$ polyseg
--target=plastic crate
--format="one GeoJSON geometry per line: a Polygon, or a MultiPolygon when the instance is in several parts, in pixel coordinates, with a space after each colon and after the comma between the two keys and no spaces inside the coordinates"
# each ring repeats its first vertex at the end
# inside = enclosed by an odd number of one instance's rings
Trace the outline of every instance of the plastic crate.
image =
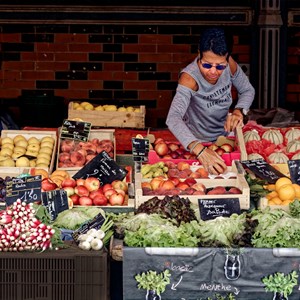
{"type": "Polygon", "coordinates": [[[108,299],[109,286],[108,281],[109,276],[107,251],[86,251],[79,249],[76,245],[66,249],[55,251],[48,251],[41,253],[13,253],[11,252],[1,253],[0,260],[0,300],[95,300],[103,300],[108,299]]]}

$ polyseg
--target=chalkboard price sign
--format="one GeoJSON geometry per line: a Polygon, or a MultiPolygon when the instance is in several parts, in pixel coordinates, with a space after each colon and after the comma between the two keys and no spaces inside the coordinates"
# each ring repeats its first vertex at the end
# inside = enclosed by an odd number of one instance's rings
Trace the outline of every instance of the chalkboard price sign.
{"type": "Polygon", "coordinates": [[[220,216],[227,217],[228,217],[234,213],[239,214],[241,213],[239,199],[237,198],[217,198],[215,199],[198,199],[198,202],[200,210],[200,215],[201,219],[205,221],[206,220],[213,219],[220,216]]]}
{"type": "Polygon", "coordinates": [[[292,182],[300,185],[300,160],[290,160],[289,159],[288,164],[290,175],[290,179],[291,177],[292,182]]]}
{"type": "Polygon", "coordinates": [[[257,160],[252,160],[242,161],[243,166],[251,171],[258,177],[262,179],[267,181],[269,183],[274,184],[277,180],[278,179],[282,177],[286,177],[286,176],[273,167],[264,160],[262,159],[255,159],[257,160]]]}
{"type": "Polygon", "coordinates": [[[9,181],[6,184],[6,196],[5,201],[7,206],[8,206],[14,203],[17,199],[21,199],[22,203],[23,202],[29,203],[39,201],[41,200],[41,175],[37,175],[35,176],[30,176],[19,178],[13,178],[9,181]]]}
{"type": "Polygon", "coordinates": [[[83,178],[85,179],[89,177],[95,177],[99,179],[102,185],[107,184],[105,183],[110,183],[115,180],[123,180],[126,176],[128,172],[126,169],[120,166],[110,157],[106,151],[102,151],[87,164],[78,171],[73,177],[75,179],[83,178]]]}
{"type": "Polygon", "coordinates": [[[77,140],[85,142],[89,140],[88,139],[90,133],[91,127],[91,123],[64,119],[62,127],[61,130],[60,138],[63,139],[70,139],[77,140]]]}
{"type": "Polygon", "coordinates": [[[58,190],[54,190],[45,192],[42,193],[42,203],[45,207],[49,214],[52,221],[56,219],[59,213],[65,210],[69,209],[67,193],[62,189],[58,190]]]}
{"type": "Polygon", "coordinates": [[[148,155],[150,146],[150,142],[149,139],[139,138],[132,138],[132,150],[133,160],[139,162],[147,162],[148,160],[148,155]]]}

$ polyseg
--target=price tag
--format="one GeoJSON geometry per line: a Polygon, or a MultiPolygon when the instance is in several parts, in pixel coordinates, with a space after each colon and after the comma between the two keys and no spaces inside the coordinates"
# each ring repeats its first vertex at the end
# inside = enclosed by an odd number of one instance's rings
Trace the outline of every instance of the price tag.
{"type": "Polygon", "coordinates": [[[61,131],[60,138],[63,139],[70,139],[77,140],[85,142],[89,140],[88,139],[90,132],[92,123],[76,121],[65,119],[62,126],[61,131]]]}
{"type": "Polygon", "coordinates": [[[132,138],[132,150],[133,160],[137,162],[147,162],[148,160],[148,155],[150,146],[150,142],[149,139],[139,138],[132,138]]]}
{"type": "Polygon", "coordinates": [[[45,206],[49,214],[52,221],[56,219],[59,213],[65,210],[69,209],[67,193],[62,189],[58,190],[56,190],[44,192],[42,194],[42,202],[43,206],[45,206]]]}
{"type": "Polygon", "coordinates": [[[102,185],[107,184],[105,183],[110,183],[115,180],[123,180],[126,176],[128,172],[126,169],[120,166],[110,157],[106,151],[102,151],[87,164],[80,169],[73,177],[75,179],[83,178],[85,179],[89,177],[94,177],[98,178],[102,185]]]}
{"type": "Polygon", "coordinates": [[[282,177],[286,177],[286,176],[270,165],[264,160],[262,159],[258,159],[254,160],[250,160],[244,161],[241,162],[245,168],[247,168],[253,172],[256,176],[262,179],[267,181],[269,183],[274,184],[277,180],[278,179],[282,177]]]}
{"type": "Polygon", "coordinates": [[[289,159],[288,164],[290,175],[290,179],[291,177],[292,182],[300,185],[300,160],[290,160],[289,159]]]}
{"type": "Polygon", "coordinates": [[[214,199],[198,199],[198,202],[200,210],[200,215],[201,219],[205,221],[206,220],[213,219],[220,216],[227,217],[235,213],[238,214],[242,213],[241,212],[240,207],[240,203],[238,198],[218,198],[214,199]]]}
{"type": "Polygon", "coordinates": [[[41,200],[41,175],[36,175],[38,176],[28,176],[20,178],[13,178],[9,181],[6,184],[6,196],[5,201],[7,206],[9,206],[14,203],[17,199],[21,199],[22,203],[23,202],[29,203],[39,201],[41,200]]]}

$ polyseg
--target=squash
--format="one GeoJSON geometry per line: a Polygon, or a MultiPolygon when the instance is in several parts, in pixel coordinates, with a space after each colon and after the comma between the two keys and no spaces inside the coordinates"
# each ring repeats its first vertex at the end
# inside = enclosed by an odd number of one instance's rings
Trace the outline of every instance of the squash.
{"type": "Polygon", "coordinates": [[[263,133],[262,138],[267,140],[271,142],[276,145],[282,144],[283,142],[283,136],[279,129],[268,129],[263,133]]]}
{"type": "Polygon", "coordinates": [[[250,141],[257,140],[257,141],[262,139],[261,138],[259,134],[256,130],[249,130],[245,132],[244,132],[243,136],[244,138],[244,142],[246,143],[250,141]]]}
{"type": "Polygon", "coordinates": [[[287,130],[285,134],[285,138],[287,139],[287,143],[288,143],[294,140],[300,139],[300,129],[296,128],[293,127],[293,128],[287,130]]]}
{"type": "Polygon", "coordinates": [[[287,162],[289,159],[284,153],[280,152],[275,152],[271,154],[268,157],[269,162],[274,164],[287,163],[287,162]]]}
{"type": "Polygon", "coordinates": [[[288,153],[295,152],[299,150],[300,150],[300,140],[294,140],[290,142],[287,145],[286,150],[288,153]]]}
{"type": "Polygon", "coordinates": [[[247,157],[248,160],[263,159],[264,159],[263,156],[257,153],[251,153],[253,154],[249,154],[247,157]]]}

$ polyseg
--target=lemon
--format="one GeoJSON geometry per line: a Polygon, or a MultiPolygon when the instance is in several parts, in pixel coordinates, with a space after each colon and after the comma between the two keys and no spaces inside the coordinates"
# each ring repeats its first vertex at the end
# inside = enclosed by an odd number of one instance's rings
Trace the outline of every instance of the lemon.
{"type": "Polygon", "coordinates": [[[274,204],[277,205],[281,205],[282,204],[282,200],[278,197],[276,197],[278,196],[274,197],[271,199],[274,204]]]}
{"type": "Polygon", "coordinates": [[[292,184],[292,183],[291,179],[290,179],[286,177],[282,177],[278,179],[275,184],[275,189],[277,192],[280,188],[282,186],[286,184],[292,184]]]}
{"type": "Polygon", "coordinates": [[[292,184],[285,184],[280,187],[277,192],[278,192],[278,196],[282,201],[289,200],[294,200],[296,193],[294,188],[292,184]]]}
{"type": "Polygon", "coordinates": [[[295,184],[292,184],[293,187],[295,191],[295,197],[299,199],[300,201],[300,185],[293,183],[295,184]]]}

